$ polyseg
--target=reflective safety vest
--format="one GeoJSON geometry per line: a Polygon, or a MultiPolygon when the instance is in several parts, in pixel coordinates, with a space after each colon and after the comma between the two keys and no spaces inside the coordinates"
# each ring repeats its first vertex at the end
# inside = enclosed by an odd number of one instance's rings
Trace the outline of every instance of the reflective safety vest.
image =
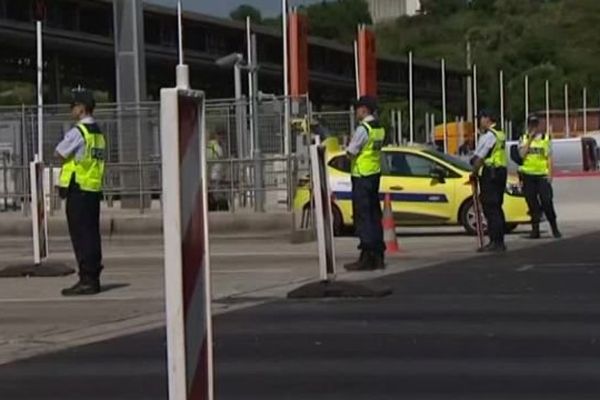
{"type": "Polygon", "coordinates": [[[368,140],[356,157],[352,158],[351,175],[355,177],[365,177],[381,173],[381,151],[385,138],[385,129],[379,126],[375,127],[371,123],[363,122],[360,124],[367,130],[368,136],[368,140]]]}
{"type": "Polygon", "coordinates": [[[209,140],[207,143],[207,159],[212,161],[220,159],[222,150],[221,150],[219,142],[216,140],[209,140]]]}
{"type": "MultiPolygon", "coordinates": [[[[546,133],[540,137],[535,137],[531,143],[527,154],[523,160],[523,164],[519,167],[519,171],[525,174],[543,176],[549,174],[549,166],[548,164],[551,147],[551,140],[550,135],[546,133]]],[[[525,144],[529,141],[530,136],[527,132],[522,137],[521,144],[525,144]]]]}
{"type": "Polygon", "coordinates": [[[86,124],[80,123],[75,126],[83,136],[85,144],[85,150],[83,156],[78,161],[75,154],[71,155],[63,163],[59,180],[59,186],[62,188],[68,188],[73,178],[82,191],[97,192],[102,191],[105,168],[106,145],[104,136],[96,124],[86,124]]]}
{"type": "Polygon", "coordinates": [[[504,132],[500,130],[495,129],[495,126],[491,126],[490,131],[496,136],[496,141],[495,145],[488,155],[484,160],[485,167],[486,166],[494,168],[505,167],[507,166],[506,143],[506,136],[504,132]]]}

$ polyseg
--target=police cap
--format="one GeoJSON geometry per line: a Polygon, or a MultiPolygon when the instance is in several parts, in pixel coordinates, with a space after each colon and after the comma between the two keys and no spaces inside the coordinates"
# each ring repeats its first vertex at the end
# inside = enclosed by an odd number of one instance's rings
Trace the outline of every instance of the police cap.
{"type": "Polygon", "coordinates": [[[496,120],[496,115],[492,110],[483,108],[485,109],[481,109],[478,114],[478,118],[484,118],[486,117],[495,122],[496,120]]]}
{"type": "Polygon", "coordinates": [[[93,93],[88,90],[79,88],[72,91],[72,97],[71,106],[74,106],[78,104],[82,105],[89,109],[93,110],[95,108],[96,104],[93,93]]]}
{"type": "Polygon", "coordinates": [[[361,96],[354,104],[356,109],[357,108],[362,107],[366,107],[372,113],[373,113],[378,110],[376,109],[378,108],[377,104],[377,100],[375,97],[369,96],[361,96]]]}
{"type": "Polygon", "coordinates": [[[537,115],[531,114],[533,115],[529,115],[527,121],[528,125],[530,125],[535,126],[539,124],[539,119],[537,115]]]}

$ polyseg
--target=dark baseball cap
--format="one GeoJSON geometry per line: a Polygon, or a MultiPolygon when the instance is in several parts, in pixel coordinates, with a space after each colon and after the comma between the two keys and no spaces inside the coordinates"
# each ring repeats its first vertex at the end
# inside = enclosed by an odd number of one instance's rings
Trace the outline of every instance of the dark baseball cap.
{"type": "Polygon", "coordinates": [[[375,97],[369,96],[362,96],[357,100],[356,100],[354,104],[355,108],[364,107],[369,108],[370,112],[374,112],[378,110],[377,100],[375,97]]]}
{"type": "Polygon", "coordinates": [[[96,104],[93,93],[86,89],[81,89],[79,88],[72,91],[72,95],[71,106],[79,104],[83,105],[88,108],[94,109],[96,104]]]}
{"type": "Polygon", "coordinates": [[[538,125],[540,121],[537,115],[536,115],[533,114],[528,116],[527,123],[530,125],[538,125]]]}
{"type": "Polygon", "coordinates": [[[486,117],[492,120],[492,121],[496,121],[496,115],[492,110],[483,108],[485,109],[481,109],[478,114],[478,118],[482,118],[486,117]]]}

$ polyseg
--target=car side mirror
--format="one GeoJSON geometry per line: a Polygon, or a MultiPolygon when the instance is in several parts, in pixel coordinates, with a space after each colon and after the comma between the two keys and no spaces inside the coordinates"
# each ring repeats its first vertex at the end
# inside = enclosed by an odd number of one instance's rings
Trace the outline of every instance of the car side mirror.
{"type": "Polygon", "coordinates": [[[431,178],[441,183],[445,183],[447,175],[445,170],[439,167],[432,167],[430,171],[430,174],[431,178]]]}

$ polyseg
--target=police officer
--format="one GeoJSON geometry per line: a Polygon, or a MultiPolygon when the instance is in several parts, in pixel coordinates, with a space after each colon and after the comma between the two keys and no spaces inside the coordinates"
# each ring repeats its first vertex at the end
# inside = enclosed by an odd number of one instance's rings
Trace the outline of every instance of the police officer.
{"type": "Polygon", "coordinates": [[[502,208],[507,178],[506,134],[496,127],[496,117],[488,110],[482,110],[479,115],[479,126],[483,133],[480,138],[471,163],[473,170],[472,178],[479,179],[481,192],[480,197],[484,214],[487,220],[490,243],[477,250],[481,252],[502,252],[507,249],[504,242],[505,228],[505,216],[502,208]]]}
{"type": "Polygon", "coordinates": [[[519,153],[523,161],[519,171],[523,182],[525,195],[532,221],[532,231],[530,235],[532,239],[540,239],[540,230],[539,226],[542,210],[548,220],[555,238],[562,237],[557,224],[557,218],[553,203],[553,192],[550,180],[551,174],[551,138],[549,134],[540,129],[540,124],[537,116],[531,114],[528,118],[528,129],[521,138],[519,145],[519,153]]]}
{"type": "Polygon", "coordinates": [[[62,168],[59,180],[61,197],[66,198],[66,212],[69,231],[79,270],[79,281],[73,286],[62,291],[63,296],[86,295],[96,294],[100,292],[100,273],[102,269],[102,254],[99,224],[101,192],[103,185],[106,146],[104,136],[93,117],[95,102],[93,95],[90,91],[78,89],[73,92],[73,97],[71,105],[71,115],[76,122],[75,126],[66,133],[63,139],[56,147],[56,154],[62,161],[62,168]]]}
{"type": "Polygon", "coordinates": [[[347,154],[351,161],[353,216],[357,234],[360,240],[359,248],[361,252],[358,261],[344,266],[349,271],[382,269],[385,267],[384,260],[385,245],[383,239],[382,214],[379,196],[379,191],[381,171],[381,151],[385,137],[385,131],[380,122],[375,115],[377,108],[377,102],[375,98],[368,96],[363,96],[355,103],[356,115],[359,124],[347,148],[347,154]]]}

